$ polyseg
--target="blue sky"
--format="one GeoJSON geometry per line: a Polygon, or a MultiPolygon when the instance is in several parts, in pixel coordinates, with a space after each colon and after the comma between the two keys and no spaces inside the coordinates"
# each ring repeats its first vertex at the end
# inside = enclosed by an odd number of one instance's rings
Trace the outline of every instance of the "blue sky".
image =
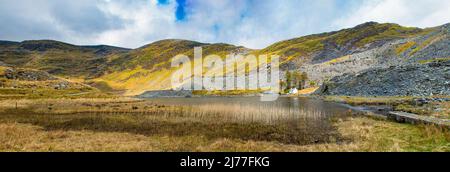
{"type": "Polygon", "coordinates": [[[450,0],[296,0],[79,0],[75,1],[67,0],[0,0],[0,40],[7,40],[18,41],[34,39],[51,39],[63,41],[75,44],[104,44],[134,48],[162,39],[178,38],[210,43],[215,43],[219,42],[245,46],[251,48],[263,48],[275,42],[305,35],[337,30],[354,26],[369,21],[398,23],[406,26],[429,27],[440,25],[450,22],[450,0]]]}

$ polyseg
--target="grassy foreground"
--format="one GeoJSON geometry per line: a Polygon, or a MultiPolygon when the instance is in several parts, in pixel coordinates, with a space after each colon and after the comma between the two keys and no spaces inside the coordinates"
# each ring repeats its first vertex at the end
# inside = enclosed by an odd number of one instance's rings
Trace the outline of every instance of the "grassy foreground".
{"type": "Polygon", "coordinates": [[[339,128],[339,132],[349,140],[342,143],[334,143],[307,145],[302,146],[263,141],[245,141],[237,139],[229,139],[225,138],[209,139],[205,137],[189,135],[176,137],[172,136],[147,136],[138,134],[114,132],[98,132],[86,130],[55,130],[47,131],[42,127],[34,125],[17,123],[0,123],[0,150],[3,151],[146,151],[255,151],[262,151],[266,152],[275,151],[304,151],[323,152],[336,151],[340,152],[355,151],[361,152],[370,151],[441,151],[446,152],[450,151],[450,136],[448,132],[444,132],[440,129],[427,126],[418,127],[404,124],[399,124],[365,118],[353,118],[348,120],[339,122],[335,125],[339,128]]]}
{"type": "Polygon", "coordinates": [[[449,131],[432,126],[417,126],[361,117],[352,117],[334,120],[335,133],[331,132],[328,139],[315,143],[310,143],[297,136],[302,134],[302,130],[297,128],[287,128],[283,126],[274,126],[270,127],[254,123],[237,123],[232,121],[222,122],[216,118],[197,117],[193,118],[168,112],[176,112],[181,110],[132,99],[62,99],[60,100],[16,100],[17,104],[13,101],[0,101],[0,151],[321,151],[446,151],[450,151],[450,135],[449,131]],[[263,133],[277,133],[267,136],[263,133]]]}

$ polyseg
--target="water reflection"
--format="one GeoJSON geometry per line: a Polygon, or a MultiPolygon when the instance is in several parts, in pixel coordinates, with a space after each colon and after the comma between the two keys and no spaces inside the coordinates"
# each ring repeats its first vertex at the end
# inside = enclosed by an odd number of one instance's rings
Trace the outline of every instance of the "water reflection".
{"type": "Polygon", "coordinates": [[[337,104],[314,99],[304,98],[280,98],[276,101],[270,102],[262,102],[256,97],[223,98],[216,98],[168,98],[148,99],[157,104],[161,104],[169,106],[181,106],[185,109],[189,109],[191,113],[187,115],[207,117],[206,115],[217,118],[224,118],[231,121],[248,122],[263,122],[269,124],[286,121],[293,121],[304,120],[308,121],[313,120],[324,120],[331,117],[347,115],[347,108],[337,104]]]}
{"type": "Polygon", "coordinates": [[[193,133],[205,132],[218,137],[233,138],[237,138],[247,140],[256,140],[275,141],[292,144],[308,144],[315,143],[334,142],[341,138],[333,124],[331,119],[338,117],[344,117],[349,115],[348,108],[335,103],[321,101],[321,100],[305,98],[280,98],[276,101],[270,102],[264,102],[260,101],[259,97],[237,97],[233,98],[213,97],[207,98],[166,98],[148,99],[154,103],[179,108],[168,113],[167,109],[161,112],[167,119],[184,117],[199,124],[205,124],[202,129],[198,129],[190,128],[188,132],[193,133]]]}

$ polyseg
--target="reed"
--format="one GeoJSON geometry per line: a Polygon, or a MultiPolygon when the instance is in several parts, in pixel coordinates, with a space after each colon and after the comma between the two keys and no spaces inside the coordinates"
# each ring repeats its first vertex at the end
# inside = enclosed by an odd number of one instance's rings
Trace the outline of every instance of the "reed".
{"type": "Polygon", "coordinates": [[[298,108],[276,108],[263,104],[259,106],[238,103],[228,104],[214,103],[195,105],[181,105],[159,104],[149,101],[128,98],[126,99],[63,99],[0,101],[0,120],[4,122],[12,122],[23,123],[41,126],[48,130],[87,130],[111,132],[124,132],[148,135],[169,135],[173,136],[190,135],[204,136],[208,138],[225,138],[247,140],[253,140],[272,141],[289,144],[300,144],[323,143],[338,140],[339,136],[332,125],[328,115],[319,111],[309,111],[298,108]]]}

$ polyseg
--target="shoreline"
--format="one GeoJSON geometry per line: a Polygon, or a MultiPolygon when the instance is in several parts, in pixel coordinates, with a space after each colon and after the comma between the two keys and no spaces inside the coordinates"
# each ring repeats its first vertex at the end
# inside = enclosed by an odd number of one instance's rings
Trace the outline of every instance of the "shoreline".
{"type": "MultiPolygon", "coordinates": [[[[404,102],[389,103],[391,102],[373,102],[369,101],[365,102],[359,102],[357,103],[349,101],[341,100],[329,100],[330,96],[322,96],[318,97],[316,96],[312,96],[325,101],[338,103],[348,108],[356,111],[357,115],[361,115],[377,119],[387,120],[399,123],[406,123],[414,125],[421,125],[423,124],[428,125],[432,125],[445,128],[450,129],[450,118],[439,118],[431,116],[423,115],[418,114],[405,111],[398,110],[395,104],[410,103],[409,101],[415,101],[415,99],[434,99],[432,98],[406,98],[412,100],[401,100],[404,102]]],[[[400,97],[381,97],[387,99],[391,98],[395,99],[400,97]]],[[[338,97],[355,98],[351,96],[336,96],[338,97]]],[[[449,102],[447,98],[443,98],[444,102],[449,102]]],[[[363,97],[369,99],[374,97],[363,97]]],[[[418,104],[414,106],[419,106],[418,104]]],[[[433,101],[430,102],[433,103],[433,101]]]]}

